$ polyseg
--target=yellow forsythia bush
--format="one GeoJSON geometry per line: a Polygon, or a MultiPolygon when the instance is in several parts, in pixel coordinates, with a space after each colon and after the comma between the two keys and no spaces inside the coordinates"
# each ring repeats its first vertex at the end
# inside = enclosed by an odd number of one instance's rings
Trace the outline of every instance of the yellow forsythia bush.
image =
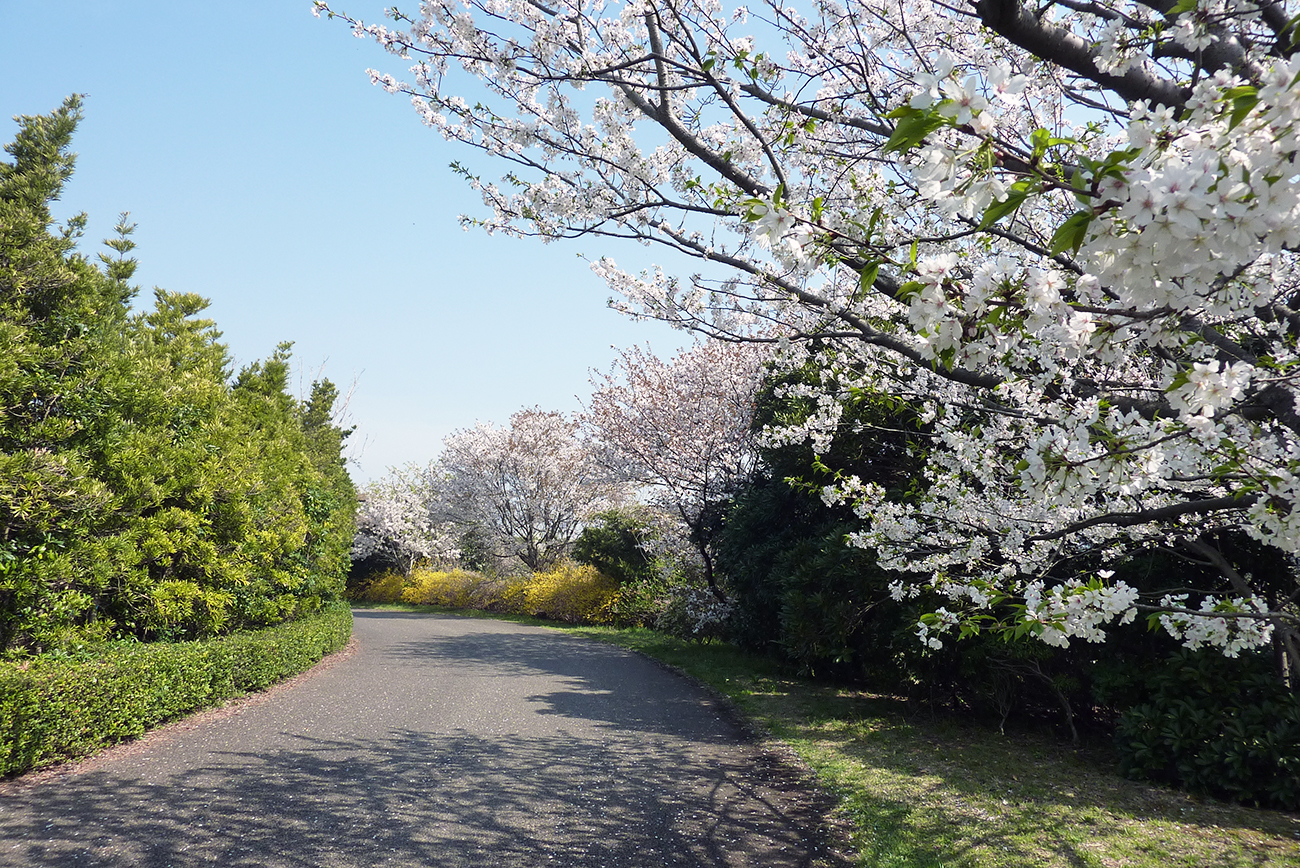
{"type": "Polygon", "coordinates": [[[526,576],[514,576],[504,581],[492,605],[487,608],[493,611],[520,615],[529,614],[526,598],[526,591],[532,580],[532,575],[526,576]]]}
{"type": "Polygon", "coordinates": [[[572,623],[595,623],[618,592],[617,582],[598,572],[594,567],[565,561],[546,572],[533,574],[523,587],[524,610],[526,614],[572,623]]]}
{"type": "Polygon", "coordinates": [[[357,601],[374,603],[395,602],[459,609],[475,609],[528,615],[573,623],[620,623],[616,614],[619,591],[617,582],[599,573],[594,567],[565,561],[550,570],[525,577],[493,578],[477,572],[457,569],[448,571],[416,567],[408,577],[395,570],[380,574],[353,596],[357,601]]]}
{"type": "Polygon", "coordinates": [[[417,569],[411,573],[401,594],[401,601],[406,603],[454,608],[493,609],[505,583],[477,572],[457,569],[449,571],[417,569]]]}
{"type": "Polygon", "coordinates": [[[357,601],[373,603],[391,603],[401,601],[407,578],[399,571],[391,570],[379,574],[364,586],[352,594],[352,598],[357,601]]]}

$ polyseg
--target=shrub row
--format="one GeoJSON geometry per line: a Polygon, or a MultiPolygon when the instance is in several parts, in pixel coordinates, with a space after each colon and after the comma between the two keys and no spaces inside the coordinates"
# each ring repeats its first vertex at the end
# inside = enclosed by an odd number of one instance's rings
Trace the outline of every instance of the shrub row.
{"type": "Polygon", "coordinates": [[[258,631],[238,633],[214,639],[175,643],[113,643],[95,649],[97,657],[83,660],[40,657],[0,664],[0,775],[12,775],[67,759],[82,756],[113,743],[139,736],[151,727],[242,694],[261,689],[304,670],[348,641],[352,627],[351,611],[343,604],[334,604],[309,617],[258,631]]]}
{"type": "Polygon", "coordinates": [[[467,570],[440,571],[416,568],[407,577],[397,572],[382,573],[357,592],[354,599],[366,602],[401,602],[458,609],[476,609],[513,614],[520,614],[577,624],[608,624],[622,621],[620,602],[622,595],[635,589],[620,589],[619,584],[590,565],[561,562],[548,571],[513,577],[493,577],[467,570]]]}

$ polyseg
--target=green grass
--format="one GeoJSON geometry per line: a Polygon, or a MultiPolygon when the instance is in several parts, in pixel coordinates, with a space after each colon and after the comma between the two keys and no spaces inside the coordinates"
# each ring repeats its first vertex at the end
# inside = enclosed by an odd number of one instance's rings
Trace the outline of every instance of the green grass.
{"type": "MultiPolygon", "coordinates": [[[[763,730],[794,748],[837,799],[861,865],[873,868],[1020,868],[1024,866],[1172,868],[1222,866],[1229,868],[1295,868],[1300,865],[1300,816],[1224,804],[1120,778],[1106,748],[1076,750],[1050,736],[998,731],[917,712],[900,699],[809,682],[789,676],[772,662],[721,644],[695,645],[649,631],[591,627],[563,627],[565,631],[633,649],[679,669],[725,695],[763,730]]],[[[520,623],[545,624],[534,619],[509,618],[520,623]]]]}

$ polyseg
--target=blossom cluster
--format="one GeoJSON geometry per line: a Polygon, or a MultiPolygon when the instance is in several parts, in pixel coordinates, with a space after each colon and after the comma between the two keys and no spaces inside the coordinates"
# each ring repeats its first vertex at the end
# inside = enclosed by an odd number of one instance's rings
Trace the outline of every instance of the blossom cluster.
{"type": "Polygon", "coordinates": [[[1038,637],[1047,644],[1065,647],[1071,637],[1079,637],[1091,642],[1105,641],[1104,624],[1117,618],[1119,623],[1129,623],[1136,615],[1137,590],[1121,582],[1108,586],[1092,583],[1074,582],[1045,588],[1041,582],[1029,582],[1024,594],[1027,621],[1043,625],[1038,637]]]}
{"type": "Polygon", "coordinates": [[[447,522],[439,521],[433,510],[420,473],[416,468],[408,468],[404,471],[393,471],[384,479],[368,486],[360,494],[356,519],[357,528],[350,556],[354,562],[378,556],[395,564],[408,571],[418,562],[431,562],[446,565],[454,564],[460,556],[455,528],[447,522]]]}
{"type": "Polygon", "coordinates": [[[1261,647],[1271,638],[1273,625],[1267,621],[1250,616],[1267,613],[1268,609],[1266,602],[1258,597],[1221,599],[1209,595],[1202,600],[1198,612],[1183,610],[1188,594],[1165,595],[1160,604],[1179,610],[1159,614],[1159,622],[1169,633],[1192,649],[1208,646],[1222,649],[1224,656],[1237,657],[1241,650],[1261,647]]]}

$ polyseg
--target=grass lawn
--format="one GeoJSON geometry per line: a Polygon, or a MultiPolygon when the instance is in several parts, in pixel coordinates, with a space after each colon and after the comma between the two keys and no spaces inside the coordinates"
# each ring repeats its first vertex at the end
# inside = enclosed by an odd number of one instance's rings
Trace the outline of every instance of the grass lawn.
{"type": "MultiPolygon", "coordinates": [[[[562,627],[565,631],[634,649],[688,673],[728,697],[763,730],[792,747],[840,800],[840,812],[853,831],[853,850],[869,868],[1060,866],[1066,868],[1129,866],[1156,868],[1227,866],[1300,867],[1300,815],[1230,805],[1126,780],[1118,775],[1105,748],[1076,750],[1048,735],[1011,733],[912,712],[902,700],[791,678],[772,663],[722,644],[696,645],[640,629],[562,627]]],[[[509,619],[541,624],[535,619],[509,619]]]]}

